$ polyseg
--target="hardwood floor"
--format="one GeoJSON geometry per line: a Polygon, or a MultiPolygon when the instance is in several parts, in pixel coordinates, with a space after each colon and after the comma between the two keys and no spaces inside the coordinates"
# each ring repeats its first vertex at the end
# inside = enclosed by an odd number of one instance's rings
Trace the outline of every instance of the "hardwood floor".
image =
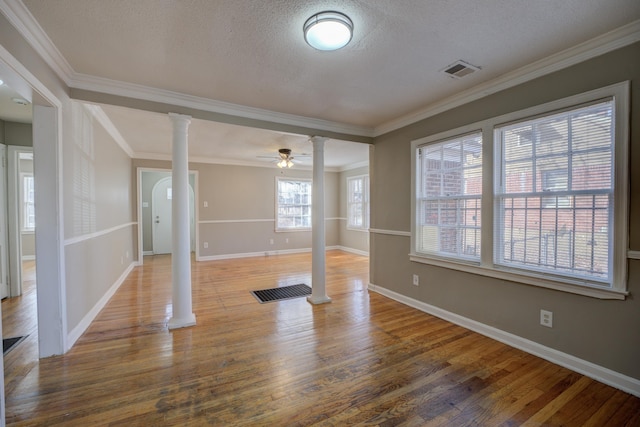
{"type": "Polygon", "coordinates": [[[372,292],[368,292],[368,258],[331,250],[327,256],[327,289],[333,303],[315,306],[301,298],[260,305],[248,291],[298,283],[310,283],[311,256],[304,254],[194,263],[192,268],[195,327],[168,331],[166,325],[171,313],[170,257],[164,256],[146,257],[144,266],[135,269],[76,345],[66,355],[39,360],[17,349],[4,357],[7,380],[6,412],[8,425],[131,426],[195,425],[246,426],[349,426],[353,425],[408,426],[504,426],[527,425],[604,426],[640,426],[640,399],[372,292]]]}

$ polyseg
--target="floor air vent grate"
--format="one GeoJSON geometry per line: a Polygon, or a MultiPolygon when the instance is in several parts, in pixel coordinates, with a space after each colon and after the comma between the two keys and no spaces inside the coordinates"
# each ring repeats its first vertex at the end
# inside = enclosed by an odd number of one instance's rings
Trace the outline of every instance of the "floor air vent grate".
{"type": "Polygon", "coordinates": [[[250,291],[260,303],[265,303],[301,297],[311,295],[311,289],[308,285],[302,284],[297,284],[283,287],[261,290],[250,291]]]}

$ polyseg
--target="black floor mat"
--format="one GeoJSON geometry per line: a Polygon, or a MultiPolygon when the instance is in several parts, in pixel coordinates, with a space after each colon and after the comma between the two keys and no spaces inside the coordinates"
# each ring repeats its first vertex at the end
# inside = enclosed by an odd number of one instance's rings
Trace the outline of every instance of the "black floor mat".
{"type": "Polygon", "coordinates": [[[311,289],[308,285],[302,284],[293,285],[282,287],[269,289],[252,291],[251,292],[260,303],[271,302],[295,298],[311,295],[311,289]]]}
{"type": "Polygon", "coordinates": [[[5,355],[18,344],[27,337],[25,336],[19,336],[21,337],[16,337],[3,339],[3,355],[5,355]]]}

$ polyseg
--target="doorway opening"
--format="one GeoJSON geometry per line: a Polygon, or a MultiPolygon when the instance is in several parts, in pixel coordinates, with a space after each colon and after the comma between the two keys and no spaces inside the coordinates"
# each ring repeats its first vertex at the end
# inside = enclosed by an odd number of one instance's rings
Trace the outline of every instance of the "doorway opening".
{"type": "MultiPolygon", "coordinates": [[[[171,234],[172,179],[170,170],[138,168],[138,221],[140,225],[138,238],[139,258],[141,265],[145,255],[170,254],[172,241],[171,234]]],[[[197,251],[197,221],[196,198],[197,172],[192,170],[189,174],[189,196],[191,251],[197,251]]]]}

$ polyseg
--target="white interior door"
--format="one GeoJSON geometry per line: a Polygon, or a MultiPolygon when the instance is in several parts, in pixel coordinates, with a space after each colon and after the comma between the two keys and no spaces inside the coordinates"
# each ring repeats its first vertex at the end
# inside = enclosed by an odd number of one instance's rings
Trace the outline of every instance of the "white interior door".
{"type": "Polygon", "coordinates": [[[172,252],[172,206],[172,184],[171,177],[164,178],[157,182],[152,191],[152,219],[153,223],[152,228],[153,250],[154,254],[166,254],[172,252]]]}
{"type": "MultiPolygon", "coordinates": [[[[172,216],[172,181],[170,176],[157,181],[152,190],[152,230],[153,250],[154,254],[166,254],[172,252],[172,224],[171,220],[172,216]]],[[[190,239],[191,243],[191,251],[195,250],[195,221],[194,190],[190,185],[189,192],[190,239]]]]}

